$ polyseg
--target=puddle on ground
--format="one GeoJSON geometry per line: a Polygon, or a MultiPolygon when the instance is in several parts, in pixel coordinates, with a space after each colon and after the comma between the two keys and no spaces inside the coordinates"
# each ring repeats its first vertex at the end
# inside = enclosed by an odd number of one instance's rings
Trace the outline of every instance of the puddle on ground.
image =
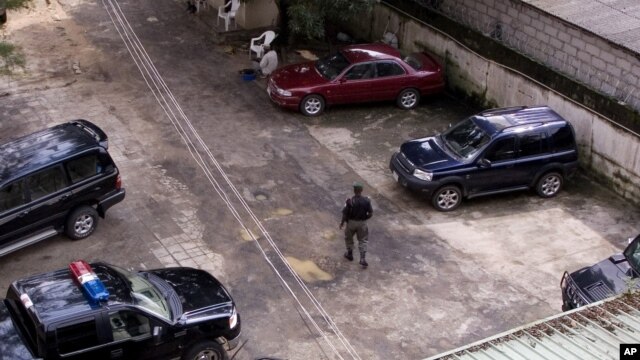
{"type": "Polygon", "coordinates": [[[292,210],[284,208],[277,208],[274,212],[273,214],[277,216],[286,216],[292,214],[293,212],[292,210]]]}
{"type": "Polygon", "coordinates": [[[149,22],[158,22],[158,18],[151,16],[153,17],[148,17],[146,20],[149,22]]]}
{"type": "Polygon", "coordinates": [[[268,199],[268,197],[266,195],[262,194],[257,194],[256,196],[255,194],[255,199],[259,201],[264,201],[268,199]]]}
{"type": "Polygon", "coordinates": [[[257,237],[251,232],[243,228],[243,229],[240,230],[240,235],[243,241],[252,241],[255,237],[257,240],[257,237]]]}
{"type": "Polygon", "coordinates": [[[294,270],[305,282],[326,281],[334,279],[332,275],[322,270],[313,262],[309,260],[300,260],[296,258],[288,256],[286,259],[290,265],[294,270]]]}

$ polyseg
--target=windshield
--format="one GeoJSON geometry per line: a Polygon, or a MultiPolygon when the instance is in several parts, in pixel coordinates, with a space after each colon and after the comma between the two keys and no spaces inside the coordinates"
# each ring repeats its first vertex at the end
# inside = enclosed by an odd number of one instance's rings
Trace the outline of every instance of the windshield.
{"type": "Polygon", "coordinates": [[[449,149],[461,158],[469,159],[475,156],[490,140],[490,136],[475,123],[472,118],[468,118],[452,127],[442,134],[442,140],[449,149]]]}
{"type": "Polygon", "coordinates": [[[332,80],[340,74],[345,68],[349,66],[349,62],[340,52],[328,55],[316,61],[315,66],[319,73],[327,79],[332,80]]]}
{"type": "Polygon", "coordinates": [[[631,267],[638,273],[640,273],[640,235],[625,249],[624,254],[631,267]]]}
{"type": "Polygon", "coordinates": [[[139,274],[134,273],[112,266],[112,268],[120,274],[127,282],[130,287],[132,300],[134,304],[143,308],[150,312],[158,315],[168,320],[171,320],[171,312],[166,299],[162,292],[158,289],[150,282],[139,274]]]}

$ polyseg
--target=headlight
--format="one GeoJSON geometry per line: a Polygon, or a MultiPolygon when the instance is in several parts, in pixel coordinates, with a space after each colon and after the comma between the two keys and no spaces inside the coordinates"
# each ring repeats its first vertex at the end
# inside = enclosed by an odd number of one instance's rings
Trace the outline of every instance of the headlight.
{"type": "Polygon", "coordinates": [[[431,181],[432,179],[433,174],[431,172],[427,172],[417,169],[415,169],[413,173],[413,176],[419,179],[426,181],[431,181]]]}
{"type": "Polygon", "coordinates": [[[229,319],[229,328],[231,329],[235,328],[238,322],[238,316],[235,308],[234,306],[232,313],[232,314],[229,319]]]}
{"type": "Polygon", "coordinates": [[[276,88],[276,92],[280,95],[283,96],[287,96],[287,97],[292,95],[293,94],[289,91],[284,90],[279,88],[276,88]]]}

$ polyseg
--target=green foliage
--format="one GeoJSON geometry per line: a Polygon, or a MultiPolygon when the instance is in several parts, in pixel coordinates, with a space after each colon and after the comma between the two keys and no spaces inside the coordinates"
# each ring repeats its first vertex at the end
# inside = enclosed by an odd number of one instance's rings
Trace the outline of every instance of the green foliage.
{"type": "MultiPolygon", "coordinates": [[[[287,9],[288,21],[288,27],[292,34],[304,39],[318,39],[324,37],[327,24],[343,22],[370,12],[376,0],[289,0],[287,9]]],[[[283,11],[282,6],[282,2],[280,2],[280,11],[283,11]]]]}
{"type": "Polygon", "coordinates": [[[24,68],[25,64],[25,58],[23,54],[19,52],[17,48],[13,45],[5,42],[0,42],[0,75],[8,75],[12,73],[13,69],[17,66],[24,68]]]}
{"type": "Polygon", "coordinates": [[[6,0],[6,8],[9,9],[28,8],[31,4],[33,0],[6,0]]]}

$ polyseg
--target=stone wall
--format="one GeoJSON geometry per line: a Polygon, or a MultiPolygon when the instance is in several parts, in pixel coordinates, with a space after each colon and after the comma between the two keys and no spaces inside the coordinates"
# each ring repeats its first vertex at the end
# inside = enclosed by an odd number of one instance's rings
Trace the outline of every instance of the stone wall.
{"type": "Polygon", "coordinates": [[[471,28],[543,63],[548,67],[586,84],[600,92],[627,104],[636,110],[640,110],[640,93],[637,88],[640,77],[640,56],[634,52],[531,5],[521,0],[458,0],[436,1],[414,0],[471,28]]]}
{"type": "Polygon", "coordinates": [[[474,96],[479,103],[488,106],[549,105],[574,125],[579,145],[581,168],[594,178],[626,198],[640,204],[640,134],[584,105],[585,99],[591,99],[596,103],[598,96],[576,82],[568,81],[562,76],[491,40],[486,43],[484,35],[476,35],[460,26],[452,31],[453,23],[431,17],[432,24],[416,19],[426,17],[433,14],[406,13],[384,4],[376,5],[370,16],[364,16],[349,25],[352,33],[373,41],[381,39],[384,32],[389,31],[396,33],[402,49],[408,51],[427,50],[439,56],[444,65],[449,88],[474,96]],[[530,76],[521,71],[486,57],[473,50],[474,46],[479,49],[490,49],[490,53],[499,53],[498,57],[534,72],[537,76],[530,76]],[[573,96],[557,91],[557,86],[572,92],[573,96]],[[538,79],[545,78],[552,86],[547,85],[538,79]],[[448,33],[453,31],[458,38],[452,36],[448,33]],[[447,29],[442,32],[439,26],[447,29]]]}

